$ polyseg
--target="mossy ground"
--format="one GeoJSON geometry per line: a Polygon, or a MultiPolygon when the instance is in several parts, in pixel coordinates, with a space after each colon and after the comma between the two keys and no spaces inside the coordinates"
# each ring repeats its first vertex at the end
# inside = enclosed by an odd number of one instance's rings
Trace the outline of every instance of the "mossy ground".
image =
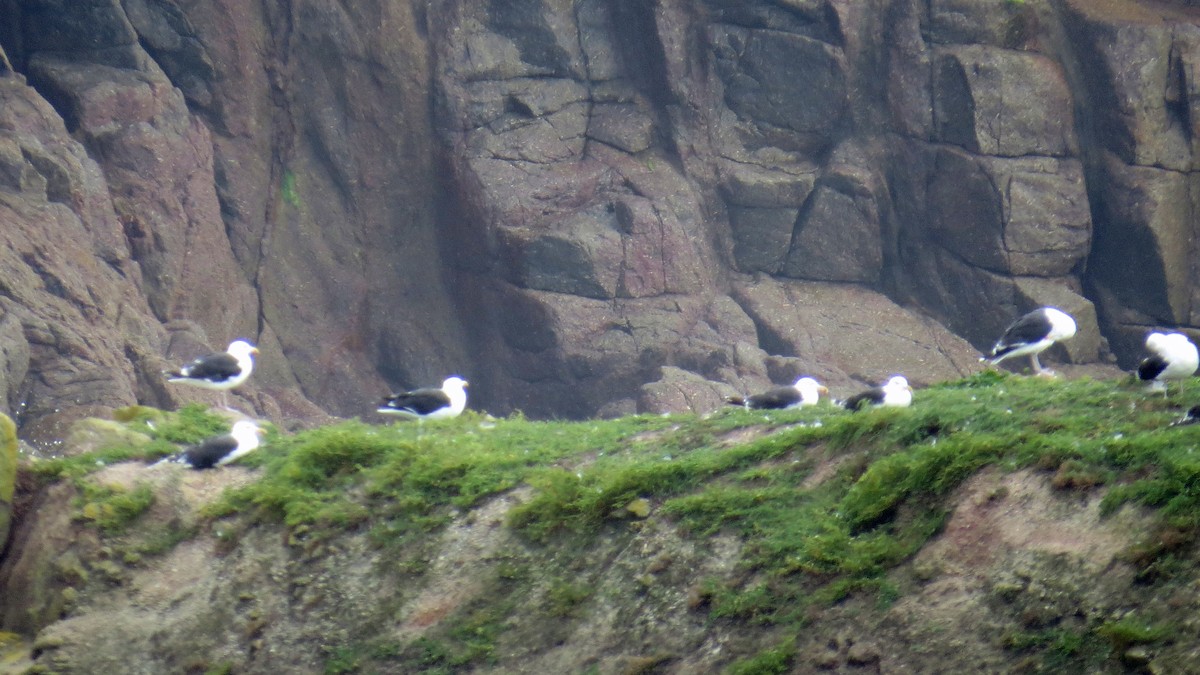
{"type": "MultiPolygon", "coordinates": [[[[1106,490],[1104,505],[1110,512],[1128,502],[1156,509],[1159,525],[1126,555],[1149,584],[1166,583],[1180,569],[1200,527],[1200,426],[1168,426],[1200,396],[1200,386],[1191,382],[1168,398],[1148,393],[1133,380],[1047,380],[990,372],[917,391],[913,407],[848,413],[829,405],[766,414],[732,408],[709,415],[637,416],[605,421],[537,422],[518,417],[496,420],[469,412],[457,419],[438,423],[377,425],[351,421],[273,439],[241,462],[262,469],[259,481],[229,492],[206,515],[217,522],[276,521],[317,541],[348,530],[365,531],[379,547],[410,548],[482,500],[527,484],[533,495],[510,512],[508,523],[531,548],[585,550],[596,536],[611,536],[646,516],[664,518],[697,540],[719,532],[741,537],[743,575],[702,581],[697,607],[706,607],[712,620],[769,627],[798,635],[817,609],[855,595],[886,607],[900,592],[887,575],[938,533],[948,514],[947,495],[982,467],[1043,470],[1062,491],[1106,490]]],[[[349,672],[373,663],[419,662],[427,673],[487,663],[504,624],[499,606],[516,598],[524,576],[521,569],[496,574],[496,606],[468,606],[416,644],[399,645],[370,638],[329,651],[328,672],[349,672]]],[[[1041,665],[1089,666],[1100,651],[1165,640],[1170,629],[1154,615],[1067,630],[1052,627],[1010,633],[1005,647],[1038,658],[1041,665]]],[[[591,587],[565,579],[545,592],[546,611],[564,622],[591,601],[591,587]]],[[[761,652],[730,665],[734,672],[784,672],[794,662],[794,640],[773,641],[761,652]]],[[[48,475],[75,476],[86,465],[74,459],[41,470],[48,475]]]]}

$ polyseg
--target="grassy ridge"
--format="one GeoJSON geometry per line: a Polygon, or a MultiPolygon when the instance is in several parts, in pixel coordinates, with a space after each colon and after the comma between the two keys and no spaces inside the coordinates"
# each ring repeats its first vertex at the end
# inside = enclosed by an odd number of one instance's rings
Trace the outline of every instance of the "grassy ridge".
{"type": "MultiPolygon", "coordinates": [[[[983,466],[1035,467],[1052,473],[1056,487],[1078,490],[1108,485],[1107,510],[1129,501],[1162,508],[1163,526],[1176,532],[1173,545],[1159,546],[1154,532],[1140,557],[1147,568],[1200,528],[1200,426],[1168,428],[1181,406],[1126,381],[1058,381],[986,373],[919,391],[913,408],[847,413],[828,405],[767,415],[732,408],[705,418],[688,415],[581,422],[533,422],[518,418],[492,421],[470,414],[441,424],[378,426],[349,422],[280,439],[253,460],[264,467],[264,479],[229,495],[213,512],[214,516],[251,510],[293,526],[326,527],[367,526],[382,542],[434,529],[484,498],[526,483],[534,488],[532,497],[512,510],[509,523],[532,542],[549,543],[560,537],[588,537],[629,516],[629,507],[645,499],[696,537],[729,530],[746,538],[745,565],[763,573],[758,588],[709,588],[714,614],[768,623],[797,621],[812,602],[826,603],[865,588],[890,596],[883,574],[918,550],[941,526],[946,515],[942,497],[983,466]],[[752,441],[736,443],[737,430],[752,428],[762,433],[752,441]],[[819,465],[830,471],[822,481],[809,479],[819,465]]],[[[1191,400],[1195,387],[1173,400],[1191,400]]]]}
{"type": "MultiPolygon", "coordinates": [[[[1042,469],[1060,490],[1108,489],[1102,506],[1108,513],[1129,502],[1157,508],[1161,521],[1128,556],[1149,583],[1169,577],[1178,566],[1177,554],[1196,540],[1200,518],[1200,426],[1167,426],[1200,397],[1196,382],[1168,399],[1148,393],[1133,381],[1052,381],[989,372],[917,391],[914,407],[847,413],[828,404],[768,414],[731,408],[710,415],[634,416],[611,421],[535,422],[518,417],[496,420],[470,412],[454,420],[419,424],[373,425],[354,420],[285,437],[273,436],[265,447],[240,462],[261,467],[261,480],[226,493],[207,515],[279,522],[318,538],[361,527],[382,547],[414,542],[490,496],[528,485],[530,495],[510,511],[509,525],[534,546],[569,541],[577,549],[599,534],[613,532],[649,512],[666,517],[691,537],[702,538],[724,531],[744,540],[740,581],[704,581],[701,599],[713,617],[764,625],[803,626],[810,610],[856,593],[870,593],[886,604],[897,595],[886,573],[918,551],[944,525],[948,494],[982,467],[1042,469]]],[[[1110,643],[1116,647],[1159,639],[1157,631],[1134,631],[1118,621],[1081,634],[1049,629],[1011,635],[1012,650],[1044,649],[1072,660],[1084,645],[1110,643]]],[[[790,641],[736,667],[748,672],[782,672],[793,659],[790,641]]],[[[487,649],[461,646],[431,662],[486,659],[487,649]]],[[[88,465],[76,458],[41,468],[49,475],[75,476],[88,465]]],[[[162,422],[154,427],[155,443],[165,442],[162,422]]],[[[199,429],[195,419],[175,431],[199,429]]]]}

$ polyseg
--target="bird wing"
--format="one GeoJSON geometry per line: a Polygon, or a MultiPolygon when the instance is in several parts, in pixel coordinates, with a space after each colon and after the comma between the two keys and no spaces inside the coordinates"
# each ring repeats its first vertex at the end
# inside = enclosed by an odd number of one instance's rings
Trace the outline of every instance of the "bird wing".
{"type": "Polygon", "coordinates": [[[849,410],[853,411],[861,409],[865,405],[878,405],[883,402],[885,395],[884,389],[877,387],[866,390],[854,395],[843,401],[843,407],[849,410]]]}
{"type": "Polygon", "coordinates": [[[1008,328],[993,349],[995,356],[1019,346],[1034,343],[1046,338],[1048,331],[1047,319],[1040,312],[1032,312],[1023,316],[1011,325],[1008,328]]]}
{"type": "Polygon", "coordinates": [[[1139,364],[1137,371],[1139,379],[1146,381],[1153,380],[1166,369],[1168,362],[1160,356],[1155,355],[1143,359],[1139,364]]]}
{"type": "Polygon", "coordinates": [[[213,436],[184,451],[182,459],[196,469],[205,469],[214,467],[224,457],[236,449],[238,445],[237,440],[231,435],[213,436]]]}
{"type": "Polygon", "coordinates": [[[749,407],[759,409],[781,409],[795,404],[801,400],[799,392],[793,387],[775,387],[765,392],[748,397],[747,402],[749,407]]]}
{"type": "Polygon", "coordinates": [[[384,407],[400,411],[408,411],[420,415],[427,415],[437,410],[452,405],[449,396],[440,389],[427,388],[390,395],[384,399],[384,407]]]}
{"type": "Polygon", "coordinates": [[[1181,426],[1192,425],[1200,422],[1200,405],[1191,407],[1184,416],[1178,420],[1173,422],[1168,426],[1181,426]]]}
{"type": "Polygon", "coordinates": [[[235,357],[227,353],[217,353],[197,359],[179,370],[173,376],[193,379],[216,380],[229,379],[241,374],[242,370],[235,357]]]}

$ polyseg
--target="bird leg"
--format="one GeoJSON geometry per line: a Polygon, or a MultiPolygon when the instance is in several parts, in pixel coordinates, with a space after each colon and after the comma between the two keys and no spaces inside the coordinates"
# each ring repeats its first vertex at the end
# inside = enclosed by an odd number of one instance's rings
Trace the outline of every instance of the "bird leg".
{"type": "Polygon", "coordinates": [[[1032,365],[1036,375],[1047,377],[1055,377],[1056,373],[1052,370],[1044,368],[1040,363],[1037,352],[1030,355],[1032,365]]]}

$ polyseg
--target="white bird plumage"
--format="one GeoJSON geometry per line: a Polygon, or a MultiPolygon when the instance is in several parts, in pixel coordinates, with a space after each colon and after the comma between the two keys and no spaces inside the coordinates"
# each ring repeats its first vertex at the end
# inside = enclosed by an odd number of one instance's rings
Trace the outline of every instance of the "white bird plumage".
{"type": "Polygon", "coordinates": [[[233,425],[230,432],[208,438],[161,462],[173,462],[187,465],[194,469],[207,469],[225,465],[257,449],[260,445],[260,438],[266,431],[253,420],[240,420],[233,425]]]}
{"type": "Polygon", "coordinates": [[[1036,374],[1053,376],[1054,372],[1040,365],[1039,355],[1055,343],[1073,337],[1077,331],[1077,324],[1071,316],[1054,307],[1044,307],[1025,314],[1007,328],[1004,334],[993,347],[991,355],[980,360],[996,365],[1009,358],[1019,356],[1028,355],[1036,374]]]}
{"type": "Polygon", "coordinates": [[[174,371],[167,372],[168,382],[189,385],[222,392],[222,405],[227,408],[227,392],[241,385],[251,376],[254,364],[252,356],[260,352],[255,346],[245,340],[236,340],[230,343],[226,351],[209,354],[196,359],[174,371]]]}
{"type": "Polygon", "coordinates": [[[779,409],[788,409],[818,404],[821,394],[828,394],[829,390],[812,377],[800,377],[793,385],[787,386],[775,387],[761,393],[746,397],[740,396],[731,396],[726,398],[726,403],[756,410],[779,409]]]}
{"type": "Polygon", "coordinates": [[[1139,363],[1137,372],[1139,379],[1150,383],[1151,390],[1167,392],[1167,383],[1171,380],[1182,380],[1192,376],[1200,365],[1200,355],[1195,344],[1183,333],[1174,332],[1170,333],[1152,332],[1146,337],[1145,346],[1150,355],[1139,363]]]}
{"type": "Polygon", "coordinates": [[[912,389],[906,378],[900,375],[894,375],[884,385],[866,390],[851,397],[842,402],[842,406],[852,411],[860,409],[866,406],[891,407],[907,407],[912,404],[913,394],[912,389]]]}
{"type": "Polygon", "coordinates": [[[459,377],[453,376],[444,380],[441,388],[425,388],[393,394],[386,397],[383,404],[377,408],[377,413],[400,415],[416,418],[420,420],[453,418],[461,414],[465,408],[467,400],[466,388],[469,382],[459,377]]]}

